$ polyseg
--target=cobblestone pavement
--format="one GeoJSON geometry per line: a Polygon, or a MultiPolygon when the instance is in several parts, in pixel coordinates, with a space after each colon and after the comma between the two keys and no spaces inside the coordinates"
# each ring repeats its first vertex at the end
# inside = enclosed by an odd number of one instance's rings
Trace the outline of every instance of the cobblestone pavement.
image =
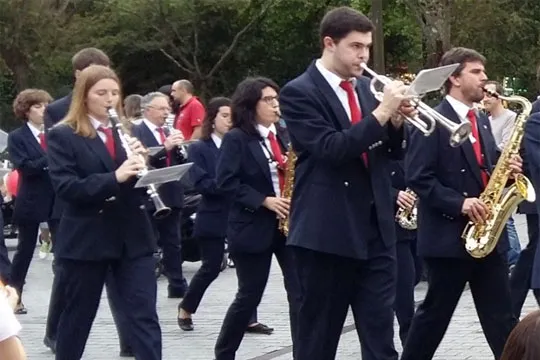
{"type": "MultiPolygon", "coordinates": [[[[210,288],[201,305],[200,310],[194,318],[196,329],[189,333],[181,331],[176,324],[176,310],[178,301],[166,298],[166,279],[159,280],[158,308],[163,334],[163,360],[213,360],[213,347],[219,331],[224,314],[234,295],[236,287],[236,279],[234,269],[226,269],[210,288]]],[[[237,356],[237,360],[290,360],[290,338],[287,319],[288,314],[281,276],[278,265],[274,264],[266,291],[259,309],[259,320],[275,328],[274,335],[246,335],[237,356]]],[[[50,260],[41,260],[36,256],[31,265],[25,289],[24,302],[30,313],[19,317],[23,325],[22,338],[30,360],[47,360],[54,359],[53,355],[42,345],[52,278],[50,260]]],[[[460,302],[449,329],[434,359],[454,360],[475,359],[473,360],[493,359],[482,332],[474,309],[470,292],[466,291],[460,302]]],[[[94,360],[111,360],[120,359],[116,332],[105,295],[92,330],[83,359],[94,360]]],[[[357,336],[349,315],[341,340],[337,360],[361,359],[357,336]]],[[[524,216],[518,215],[515,220],[522,245],[528,241],[524,216]]],[[[189,279],[198,268],[199,263],[185,263],[184,270],[189,279]]],[[[524,309],[524,314],[537,308],[530,294],[524,309]]],[[[422,300],[426,287],[423,283],[416,288],[416,300],[422,300]]],[[[397,349],[401,350],[400,343],[396,336],[397,349]]],[[[8,240],[8,245],[15,245],[14,240],[8,240]]]]}

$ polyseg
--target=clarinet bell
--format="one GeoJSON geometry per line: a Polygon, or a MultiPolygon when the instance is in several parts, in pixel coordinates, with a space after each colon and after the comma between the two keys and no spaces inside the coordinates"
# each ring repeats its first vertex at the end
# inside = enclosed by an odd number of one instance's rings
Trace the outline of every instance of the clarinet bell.
{"type": "Polygon", "coordinates": [[[155,188],[153,188],[153,189],[149,191],[150,199],[151,199],[153,203],[155,208],[155,212],[153,213],[153,217],[157,219],[162,219],[168,216],[171,212],[171,208],[166,206],[163,202],[155,188]]]}
{"type": "Polygon", "coordinates": [[[153,214],[153,216],[154,218],[159,220],[165,218],[171,213],[171,209],[163,204],[163,207],[159,208],[156,208],[156,210],[153,214]]]}

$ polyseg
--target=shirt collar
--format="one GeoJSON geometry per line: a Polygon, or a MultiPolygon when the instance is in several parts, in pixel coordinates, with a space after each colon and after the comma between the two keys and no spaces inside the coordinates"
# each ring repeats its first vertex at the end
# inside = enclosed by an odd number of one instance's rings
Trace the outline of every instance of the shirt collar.
{"type": "Polygon", "coordinates": [[[467,116],[468,112],[472,109],[467,105],[449,95],[446,95],[445,99],[449,102],[452,107],[457,114],[460,119],[460,120],[464,120],[468,119],[467,116]]]}
{"type": "Polygon", "coordinates": [[[42,132],[31,123],[28,120],[27,125],[35,137],[39,137],[39,136],[42,132]]]}
{"type": "Polygon", "coordinates": [[[152,133],[156,132],[160,127],[159,127],[150,121],[146,118],[142,118],[144,119],[142,120],[147,127],[149,128],[152,133]]]}
{"type": "Polygon", "coordinates": [[[110,128],[111,126],[110,122],[106,125],[105,125],[98,120],[89,115],[89,118],[95,130],[96,130],[100,127],[110,128]]]}
{"type": "Polygon", "coordinates": [[[218,149],[220,148],[222,141],[222,139],[214,133],[212,133],[211,136],[211,138],[218,149]]]}
{"type": "Polygon", "coordinates": [[[257,129],[260,135],[264,138],[268,138],[270,132],[272,132],[275,136],[276,134],[276,129],[275,124],[270,125],[270,127],[266,127],[260,124],[257,124],[257,129]]]}
{"type": "MultiPolygon", "coordinates": [[[[321,59],[317,59],[315,63],[316,68],[318,69],[321,74],[326,80],[329,83],[333,90],[340,89],[341,89],[340,85],[343,80],[342,78],[330,71],[326,68],[324,66],[321,59]]],[[[352,83],[354,89],[356,87],[356,83],[357,79],[356,78],[352,78],[348,80],[352,83]]]]}

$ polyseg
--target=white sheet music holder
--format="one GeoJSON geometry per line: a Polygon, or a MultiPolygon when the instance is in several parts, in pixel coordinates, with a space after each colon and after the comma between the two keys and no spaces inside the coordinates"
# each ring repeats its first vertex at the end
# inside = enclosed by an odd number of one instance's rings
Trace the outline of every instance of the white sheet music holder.
{"type": "Polygon", "coordinates": [[[149,156],[153,156],[160,152],[160,151],[164,149],[164,146],[153,146],[155,147],[150,147],[148,148],[149,154],[149,156]]]}
{"type": "Polygon", "coordinates": [[[416,76],[414,80],[410,85],[405,95],[410,95],[422,97],[424,95],[430,92],[439,90],[443,86],[446,81],[460,65],[456,63],[435,68],[421,70],[416,76]]]}
{"type": "Polygon", "coordinates": [[[178,165],[157,169],[149,170],[139,179],[135,185],[136,188],[145,187],[151,185],[158,185],[174,181],[179,181],[187,172],[194,163],[188,163],[184,164],[178,165]]]}
{"type": "Polygon", "coordinates": [[[8,147],[7,146],[8,133],[2,130],[0,130],[0,153],[6,151],[4,150],[8,147]]]}

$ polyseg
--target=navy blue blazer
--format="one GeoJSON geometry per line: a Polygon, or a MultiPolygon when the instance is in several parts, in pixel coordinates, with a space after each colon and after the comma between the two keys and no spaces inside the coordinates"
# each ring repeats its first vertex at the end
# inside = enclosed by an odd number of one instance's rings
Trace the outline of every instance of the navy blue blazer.
{"type": "MultiPolygon", "coordinates": [[[[404,161],[402,160],[395,160],[390,162],[390,167],[389,165],[392,186],[391,190],[395,213],[397,213],[399,207],[397,204],[397,200],[399,191],[403,191],[407,188],[405,180],[404,161]]],[[[396,221],[396,231],[397,241],[408,241],[416,239],[416,230],[409,230],[402,228],[396,221]]]]}
{"type": "Polygon", "coordinates": [[[24,222],[43,222],[50,219],[51,212],[54,199],[54,193],[48,173],[48,163],[46,154],[28,126],[26,124],[13,131],[8,136],[8,143],[7,147],[10,160],[13,164],[14,168],[18,170],[20,176],[18,193],[14,203],[13,221],[17,223],[24,222]]]}
{"type": "Polygon", "coordinates": [[[368,259],[368,240],[381,238],[387,247],[394,246],[396,239],[391,187],[388,165],[390,159],[402,158],[404,144],[403,129],[396,129],[390,125],[381,126],[371,112],[379,105],[369,89],[369,78],[363,77],[358,79],[356,88],[363,116],[359,123],[352,125],[343,106],[332,88],[312,63],[305,73],[285,85],[280,94],[280,106],[294,150],[299,155],[296,165],[294,191],[292,198],[288,244],[326,253],[359,259],[368,259]],[[364,151],[368,154],[370,170],[366,170],[361,155],[364,151]]]}
{"type": "MultiPolygon", "coordinates": [[[[527,156],[529,173],[527,174],[534,186],[538,198],[540,191],[540,113],[534,113],[527,121],[525,128],[525,134],[523,142],[527,156]]],[[[532,273],[531,288],[536,289],[540,289],[540,246],[538,246],[536,251],[532,273]]],[[[536,200],[536,211],[540,214],[540,203],[536,200]]]]}
{"type": "Polygon", "coordinates": [[[126,154],[116,133],[114,131],[117,158],[116,163],[109,154],[102,140],[97,136],[93,138],[86,138],[76,134],[72,128],[62,124],[54,127],[49,131],[48,154],[51,180],[57,194],[66,204],[59,226],[57,240],[55,244],[55,256],[62,258],[89,261],[100,261],[124,258],[135,258],[152,254],[157,247],[148,212],[143,204],[147,196],[144,189],[133,189],[136,179],[120,184],[116,180],[115,171],[126,158],[126,154]]]}
{"type": "MultiPolygon", "coordinates": [[[[44,121],[45,133],[47,137],[49,129],[62,120],[68,113],[72,98],[72,92],[66,96],[56,100],[48,105],[45,110],[44,115],[44,121]]],[[[61,199],[55,196],[54,203],[51,216],[52,219],[60,219],[64,208],[64,205],[61,199]]]]}
{"type": "Polygon", "coordinates": [[[193,183],[195,190],[202,195],[202,199],[198,207],[194,228],[194,236],[199,237],[225,237],[227,228],[228,218],[228,203],[222,191],[217,187],[216,178],[216,167],[219,150],[212,139],[198,141],[190,145],[188,149],[188,161],[194,163],[190,169],[189,176],[193,183]]]}
{"type": "MultiPolygon", "coordinates": [[[[167,206],[180,209],[183,207],[184,191],[183,187],[180,181],[176,181],[163,184],[159,186],[158,191],[160,197],[167,206]]],[[[141,123],[132,127],[132,135],[138,138],[145,147],[149,147],[160,146],[160,145],[151,131],[145,123],[141,121],[141,123]]],[[[167,151],[163,148],[160,152],[149,158],[149,164],[154,168],[162,168],[166,167],[167,151]]],[[[185,159],[179,155],[176,150],[171,150],[171,165],[178,165],[184,163],[185,159]]],[[[148,208],[153,211],[154,209],[154,203],[149,199],[148,208]]]]}
{"type": "MultiPolygon", "coordinates": [[[[466,197],[479,197],[484,188],[481,177],[481,169],[477,162],[471,141],[466,141],[461,146],[453,148],[449,144],[449,132],[438,125],[436,129],[430,136],[425,136],[416,129],[412,130],[405,163],[407,185],[419,196],[418,211],[418,228],[417,232],[418,254],[423,257],[470,258],[465,249],[461,235],[469,218],[462,214],[462,206],[466,197]]],[[[485,165],[490,173],[496,164],[497,154],[497,147],[493,137],[489,120],[484,114],[478,114],[477,123],[485,165]]],[[[444,100],[434,109],[455,123],[460,123],[458,116],[448,101],[444,100]]],[[[508,248],[507,232],[503,232],[498,247],[499,252],[504,253],[508,248]]]]}
{"type": "MultiPolygon", "coordinates": [[[[266,208],[262,204],[266,197],[276,196],[272,183],[268,160],[263,151],[261,144],[262,139],[258,136],[249,135],[239,128],[234,128],[225,135],[221,146],[216,169],[216,179],[218,188],[225,193],[228,199],[233,199],[229,213],[227,235],[228,248],[230,252],[260,253],[269,250],[273,246],[278,222],[276,213],[266,208]]],[[[278,141],[283,148],[283,144],[277,135],[278,141]]]]}

